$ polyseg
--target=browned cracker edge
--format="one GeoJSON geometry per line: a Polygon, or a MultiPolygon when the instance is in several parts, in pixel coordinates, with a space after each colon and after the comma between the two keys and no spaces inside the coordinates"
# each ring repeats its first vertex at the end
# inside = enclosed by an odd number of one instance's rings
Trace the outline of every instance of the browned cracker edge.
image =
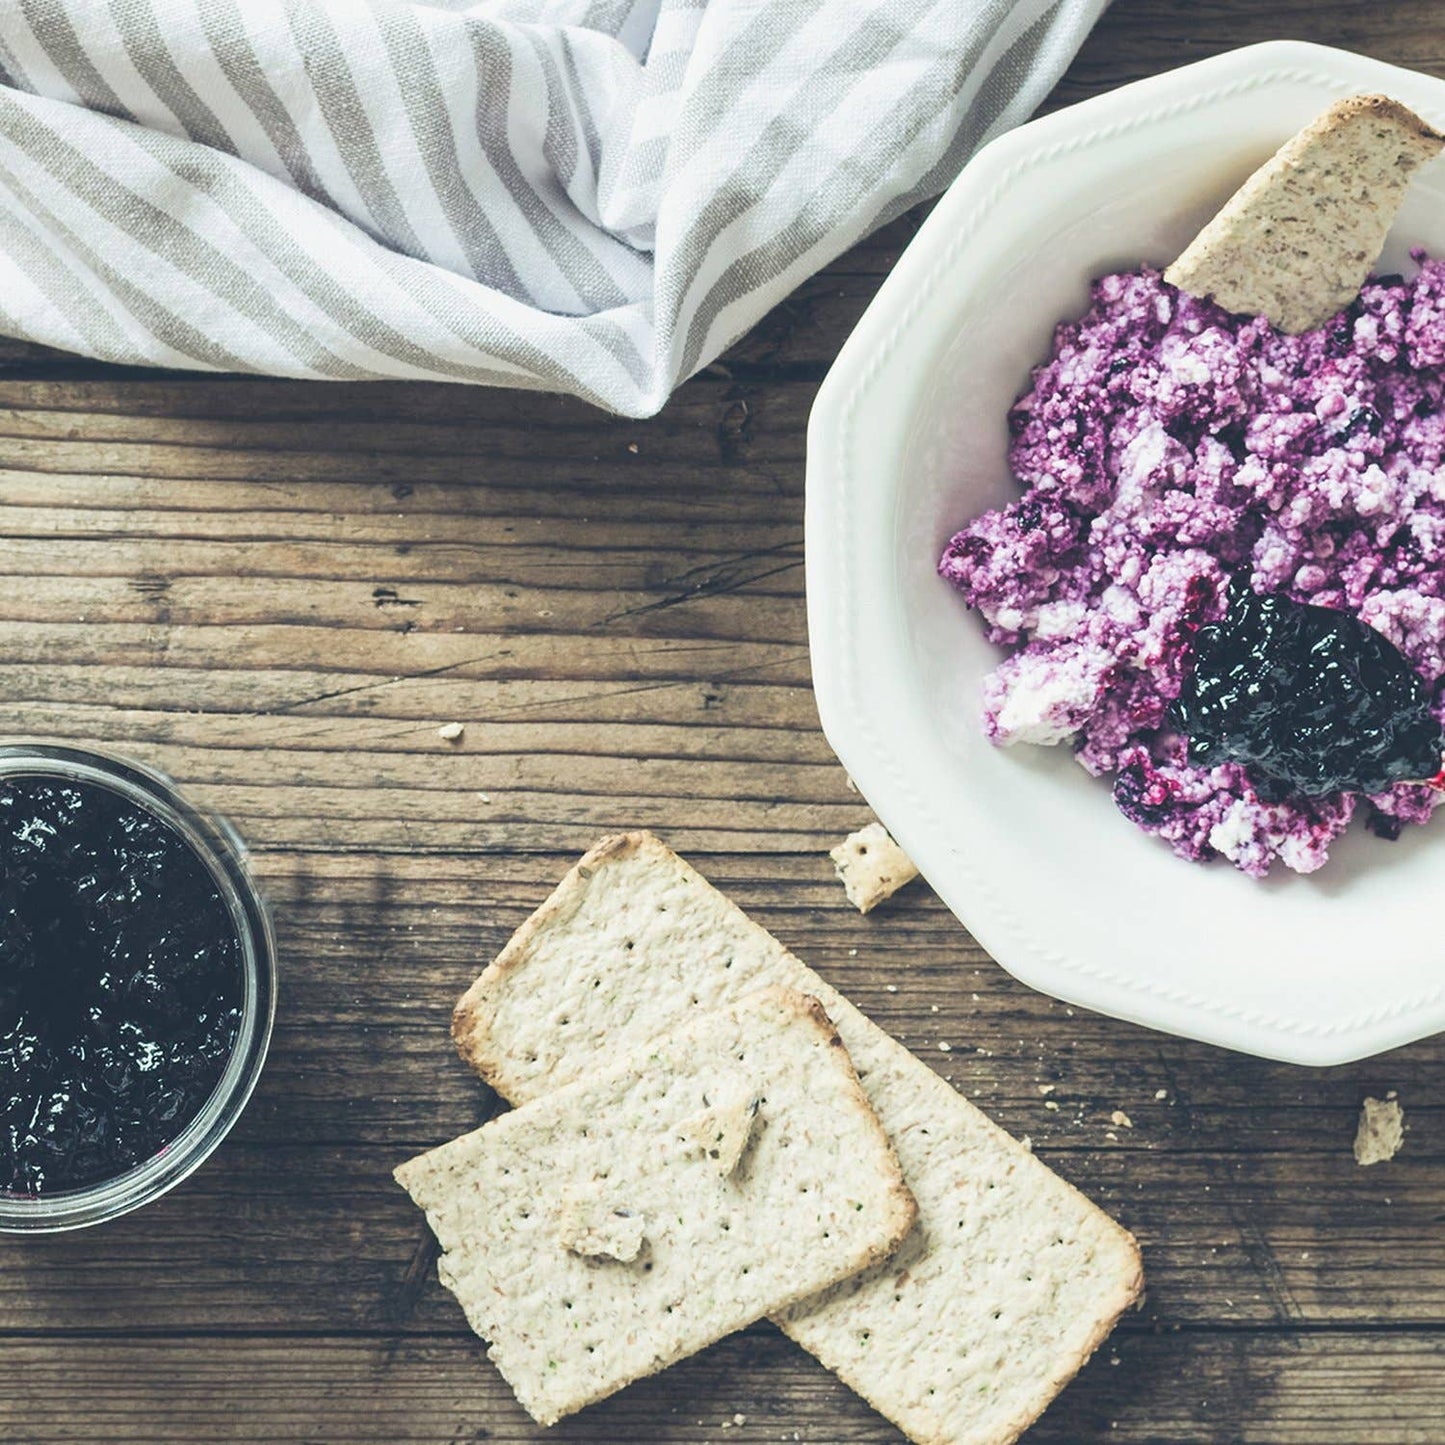
{"type": "Polygon", "coordinates": [[[644,830],[606,836],[573,865],[547,898],[516,931],[498,956],[480,973],[455,1006],[451,1026],[452,1038],[462,1059],[505,1099],[512,1103],[500,1062],[478,1040],[488,1032],[476,1027],[484,1015],[493,980],[508,971],[529,949],[532,939],[544,925],[565,914],[581,900],[594,867],[611,858],[624,855],[646,845],[654,836],[644,830]]]}

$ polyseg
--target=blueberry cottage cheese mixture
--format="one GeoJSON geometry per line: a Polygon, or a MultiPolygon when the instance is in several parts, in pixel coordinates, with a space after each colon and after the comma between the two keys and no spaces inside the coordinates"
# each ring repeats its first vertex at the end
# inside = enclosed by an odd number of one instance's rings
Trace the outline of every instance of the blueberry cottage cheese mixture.
{"type": "Polygon", "coordinates": [[[1431,787],[1404,782],[1372,794],[1284,795],[1235,761],[1196,767],[1166,715],[1190,673],[1193,637],[1224,616],[1233,580],[1302,603],[1349,612],[1389,640],[1420,676],[1433,718],[1445,720],[1445,416],[1445,264],[1417,255],[1418,275],[1368,282],[1357,301],[1318,331],[1292,337],[1175,290],[1150,268],[1097,281],[1089,314],[1056,330],[1054,354],[1010,413],[1012,466],[1025,491],[1017,502],[981,517],[951,539],[938,569],[982,615],[990,638],[1010,651],[984,685],[984,727],[994,743],[1070,744],[1089,773],[1112,777],[1120,811],[1187,860],[1224,856],[1249,875],[1264,876],[1276,859],[1297,872],[1314,871],[1357,811],[1384,838],[1427,820],[1443,795],[1431,787]]]}

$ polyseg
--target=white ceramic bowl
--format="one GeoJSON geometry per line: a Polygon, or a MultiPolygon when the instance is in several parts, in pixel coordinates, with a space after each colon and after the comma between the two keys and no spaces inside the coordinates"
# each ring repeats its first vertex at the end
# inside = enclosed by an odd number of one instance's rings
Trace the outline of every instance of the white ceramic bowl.
{"type": "MultiPolygon", "coordinates": [[[[826,735],[863,794],[950,908],[1004,967],[1031,986],[1098,1011],[1260,1055],[1312,1065],[1349,1061],[1445,1028],[1445,819],[1389,845],[1354,828],[1320,874],[1253,881],[1223,863],[1185,864],[1116,813],[1106,782],[1089,778],[1064,749],[991,748],[979,730],[979,683],[1000,655],[934,567],[947,538],[973,516],[1018,494],[1006,465],[1006,411],[1049,348],[1053,325],[1087,309],[1089,280],[1111,270],[1168,262],[1250,170],[1337,96],[1381,90],[1445,125],[1445,82],[1325,47],[1281,41],[1250,47],[1118,89],[1010,132],[980,151],[945,195],[896,266],[826,377],[811,418],[808,443],[806,553],[813,674],[826,735]]],[[[1421,172],[1392,233],[1381,270],[1407,270],[1411,245],[1445,254],[1445,160],[1421,172]]]]}

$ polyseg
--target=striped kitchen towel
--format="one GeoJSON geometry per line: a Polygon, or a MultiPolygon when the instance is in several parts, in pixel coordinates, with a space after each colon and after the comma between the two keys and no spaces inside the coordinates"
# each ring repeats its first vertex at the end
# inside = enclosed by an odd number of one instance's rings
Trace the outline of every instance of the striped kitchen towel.
{"type": "Polygon", "coordinates": [[[570,392],[625,415],[647,416],[801,281],[882,223],[943,188],[982,141],[1026,117],[1050,89],[1107,0],[489,0],[482,4],[388,0],[0,0],[0,331],[114,362],[319,378],[429,378],[570,392]]]}

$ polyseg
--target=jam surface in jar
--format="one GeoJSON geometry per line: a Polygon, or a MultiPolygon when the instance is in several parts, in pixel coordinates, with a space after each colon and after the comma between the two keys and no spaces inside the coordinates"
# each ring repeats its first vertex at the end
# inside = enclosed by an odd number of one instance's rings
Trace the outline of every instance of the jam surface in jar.
{"type": "Polygon", "coordinates": [[[126,796],[100,785],[53,776],[0,777],[0,1192],[34,1196],[81,1188],[117,1177],[163,1150],[199,1114],[223,1073],[240,1025],[244,986],[240,940],[234,919],[210,872],[178,830],[126,796]]]}

